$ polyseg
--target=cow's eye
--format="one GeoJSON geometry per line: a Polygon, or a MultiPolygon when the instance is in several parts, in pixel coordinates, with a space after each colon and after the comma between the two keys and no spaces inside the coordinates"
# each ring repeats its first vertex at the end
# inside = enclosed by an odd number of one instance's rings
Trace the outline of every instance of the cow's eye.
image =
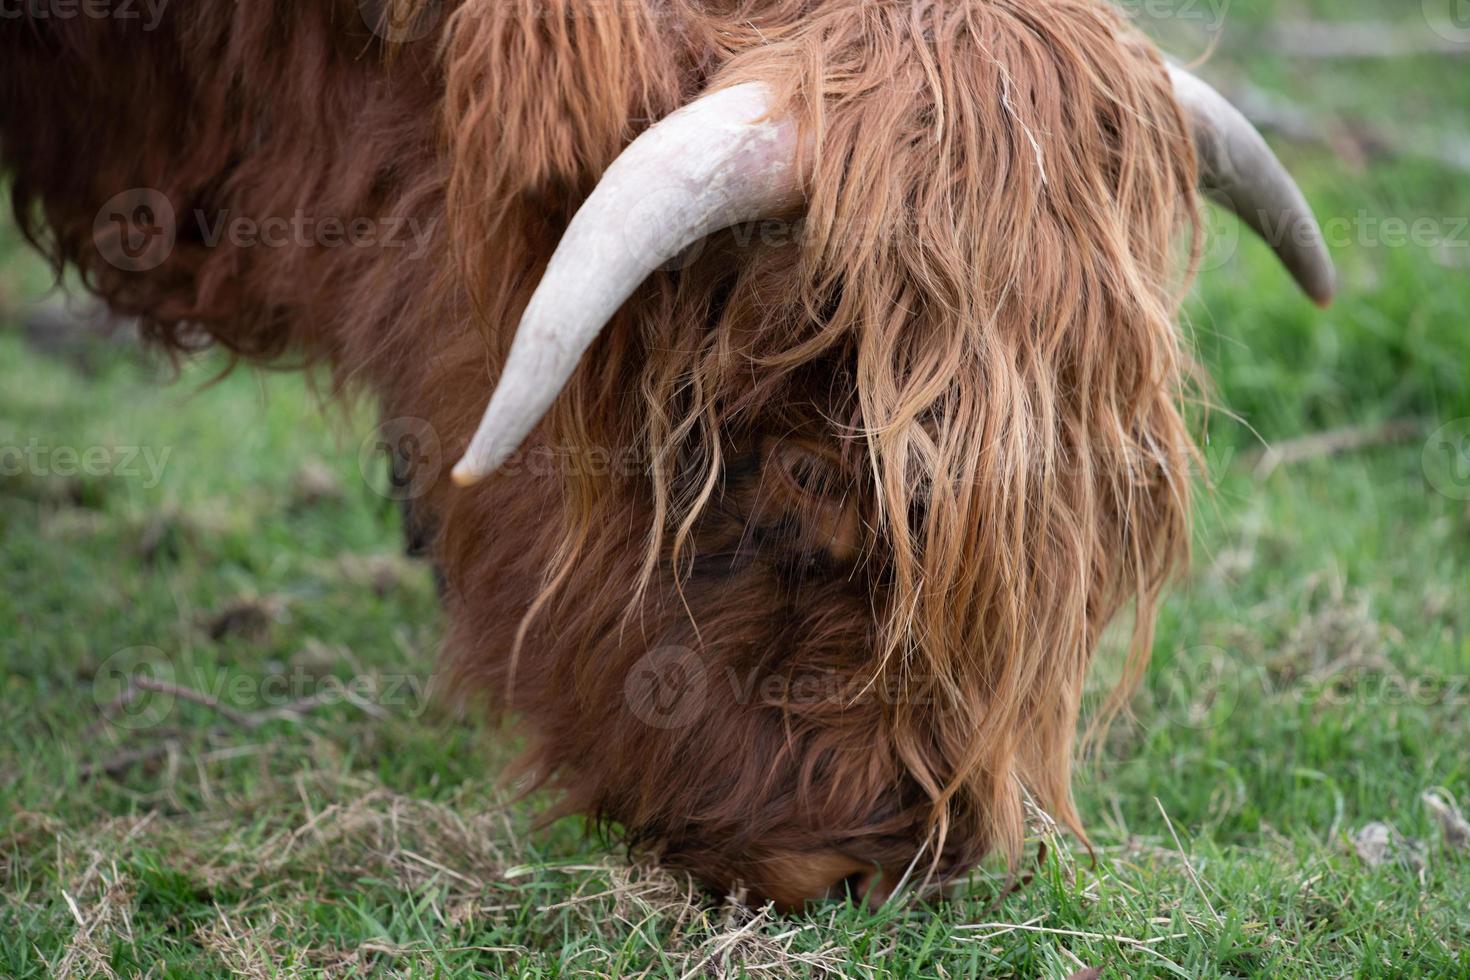
{"type": "Polygon", "coordinates": [[[787,548],[802,557],[802,567],[831,563],[850,565],[862,553],[864,525],[856,480],[834,451],[807,441],[789,438],[768,442],[764,455],[763,497],[756,520],[763,524],[775,519],[792,534],[787,548]]]}
{"type": "Polygon", "coordinates": [[[838,461],[832,456],[803,444],[787,440],[776,444],[770,457],[778,472],[787,482],[791,490],[802,496],[826,501],[842,499],[851,492],[850,482],[838,461]]]}

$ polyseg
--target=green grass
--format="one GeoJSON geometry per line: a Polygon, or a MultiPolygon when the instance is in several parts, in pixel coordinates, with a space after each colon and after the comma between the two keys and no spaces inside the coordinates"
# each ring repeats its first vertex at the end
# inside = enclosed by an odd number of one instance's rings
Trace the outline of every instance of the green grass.
{"type": "MultiPolygon", "coordinates": [[[[987,872],[942,907],[862,909],[836,904],[787,918],[692,900],[685,882],[628,861],[570,821],[532,831],[541,798],[519,801],[494,778],[511,738],[439,709],[430,699],[440,615],[428,571],[398,557],[401,531],[377,470],[358,465],[367,419],[317,405],[300,377],[240,372],[204,387],[219,362],[207,357],[167,385],[154,367],[107,349],[57,360],[0,329],[0,447],[140,447],[152,456],[108,455],[104,475],[24,474],[0,480],[0,975],[367,975],[1066,976],[1091,965],[1111,976],[1470,976],[1470,851],[1452,848],[1421,795],[1434,788],[1470,807],[1470,488],[1425,474],[1426,434],[1470,415],[1470,231],[1463,246],[1435,252],[1357,242],[1337,251],[1346,286],[1340,305],[1324,315],[1297,298],[1265,249],[1252,242],[1204,278],[1186,323],[1215,380],[1207,454],[1216,488],[1200,505],[1195,565],[1169,601],[1133,723],[1119,725],[1078,788],[1098,860],[1073,841],[1054,838],[1028,884],[1011,895],[987,872]],[[1266,442],[1407,418],[1420,436],[1257,472],[1248,457],[1266,442]],[[126,671],[142,664],[224,703],[222,708],[156,695],[109,714],[126,671]],[[1351,835],[1381,820],[1407,841],[1379,866],[1358,856],[1351,835]]],[[[1330,112],[1337,126],[1470,134],[1470,79],[1462,58],[1297,63],[1238,41],[1276,17],[1386,17],[1378,3],[1234,3],[1216,67],[1330,112]]],[[[1399,155],[1345,163],[1320,146],[1279,142],[1323,216],[1470,216],[1470,179],[1432,162],[1399,155]]],[[[45,282],[8,229],[0,229],[0,305],[34,295],[45,282]]]]}

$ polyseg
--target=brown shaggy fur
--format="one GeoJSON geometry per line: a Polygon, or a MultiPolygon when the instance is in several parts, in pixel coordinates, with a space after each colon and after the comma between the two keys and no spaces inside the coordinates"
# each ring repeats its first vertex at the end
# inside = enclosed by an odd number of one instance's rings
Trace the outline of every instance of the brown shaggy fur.
{"type": "Polygon", "coordinates": [[[368,389],[390,415],[427,418],[446,448],[424,508],[440,529],[435,554],[449,582],[447,662],[531,732],[527,768],[565,793],[565,809],[593,813],[720,890],[740,884],[789,904],[865,867],[897,879],[912,863],[950,877],[994,850],[1018,856],[1024,793],[1080,832],[1069,786],[1083,680],[1103,627],[1134,600],[1133,670],[1147,654],[1160,587],[1186,545],[1191,445],[1177,408],[1191,369],[1175,326],[1180,239],[1193,237],[1195,158],[1159,56],[1101,0],[469,0],[449,4],[427,39],[389,46],[367,30],[353,0],[205,0],[171,6],[159,31],[85,19],[12,23],[0,36],[0,138],[21,225],[40,246],[167,347],[190,348],[206,337],[253,361],[324,363],[342,390],[368,389]],[[556,466],[516,466],[468,492],[451,489],[446,475],[486,402],[517,320],[572,213],[635,134],[706,89],[767,79],[810,134],[811,207],[797,226],[768,223],[719,235],[678,268],[656,274],[609,326],[530,447],[556,466]],[[194,210],[252,216],[411,217],[438,230],[422,260],[395,249],[214,247],[192,234],[194,210]],[[180,214],[180,243],[158,270],[129,274],[101,261],[92,222],[104,200],[133,186],[162,190],[180,214]],[[698,696],[679,725],[649,724],[629,686],[652,651],[690,650],[698,696]],[[588,465],[606,451],[635,465],[588,465]]]}

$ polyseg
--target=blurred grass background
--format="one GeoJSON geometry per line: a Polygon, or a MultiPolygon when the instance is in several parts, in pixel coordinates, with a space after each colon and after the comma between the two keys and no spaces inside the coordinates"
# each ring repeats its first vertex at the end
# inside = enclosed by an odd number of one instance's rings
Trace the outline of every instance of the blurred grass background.
{"type": "Polygon", "coordinates": [[[505,739],[427,705],[440,617],[428,571],[400,557],[401,533],[380,472],[358,459],[371,419],[319,408],[301,377],[239,371],[207,387],[220,362],[207,356],[174,381],[126,348],[91,341],[45,352],[19,327],[50,280],[6,222],[0,231],[0,447],[150,447],[163,477],[0,475],[0,975],[244,975],[1067,976],[1092,966],[1109,976],[1470,976],[1470,856],[1424,794],[1470,801],[1470,473],[1434,468],[1435,431],[1470,441],[1470,10],[1463,2],[1140,0],[1122,5],[1186,62],[1215,48],[1200,72],[1262,119],[1329,229],[1344,285],[1340,302],[1325,314],[1299,298],[1267,250],[1223,217],[1184,324],[1214,381],[1206,444],[1213,490],[1201,502],[1194,567],[1168,604],[1134,724],[1120,725],[1078,786],[1099,862],[1073,842],[1054,840],[1030,885],[1008,896],[988,873],[942,909],[826,907],[789,919],[690,902],[684,883],[620,859],[569,821],[532,835],[537,799],[513,804],[492,779],[505,739]],[[105,721],[118,667],[161,658],[174,681],[224,704],[142,704],[133,724],[105,721]],[[308,697],[359,686],[306,712],[271,715],[261,679],[281,677],[308,697]],[[1382,219],[1431,222],[1429,246],[1388,243],[1382,219]],[[1317,447],[1274,468],[1255,459],[1266,446],[1317,447]],[[1347,432],[1364,445],[1329,454],[1312,438],[1347,432]],[[1321,56],[1332,45],[1357,44],[1354,56],[1321,56]]]}

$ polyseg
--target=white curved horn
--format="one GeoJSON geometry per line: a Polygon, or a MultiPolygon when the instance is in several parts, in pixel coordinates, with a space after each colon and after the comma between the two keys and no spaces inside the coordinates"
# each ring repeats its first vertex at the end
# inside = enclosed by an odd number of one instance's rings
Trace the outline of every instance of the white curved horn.
{"type": "Polygon", "coordinates": [[[456,483],[467,487],[497,469],[514,452],[549,409],[604,326],[649,275],[693,243],[722,228],[795,209],[802,201],[796,122],[789,118],[771,118],[772,92],[762,83],[747,83],[704,96],[648,129],[614,161],[570,224],[520,322],[504,370],[472,442],[452,474],[456,483]]]}
{"type": "Polygon", "coordinates": [[[1318,306],[1329,306],[1336,290],[1336,274],[1319,225],[1304,195],[1257,130],[1240,111],[1211,86],[1181,67],[1168,65],[1175,93],[1188,118],[1198,155],[1202,190],[1230,209],[1271,246],[1302,289],[1318,306]]]}

